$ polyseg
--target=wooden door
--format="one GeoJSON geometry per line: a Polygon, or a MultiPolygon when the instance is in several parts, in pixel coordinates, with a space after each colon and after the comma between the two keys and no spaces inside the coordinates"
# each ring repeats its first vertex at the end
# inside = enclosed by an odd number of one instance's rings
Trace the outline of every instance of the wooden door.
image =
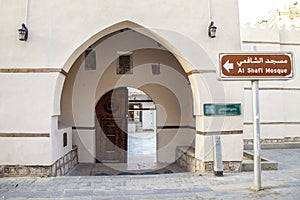
{"type": "Polygon", "coordinates": [[[127,130],[128,108],[128,92],[127,88],[117,88],[105,94],[99,101],[96,106],[96,111],[97,119],[101,128],[98,130],[96,140],[97,140],[96,145],[96,156],[98,162],[127,162],[127,130]]]}

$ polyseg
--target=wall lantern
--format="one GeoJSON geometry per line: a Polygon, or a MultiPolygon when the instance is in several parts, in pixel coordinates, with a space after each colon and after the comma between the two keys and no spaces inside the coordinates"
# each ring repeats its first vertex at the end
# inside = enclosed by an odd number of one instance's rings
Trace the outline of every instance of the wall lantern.
{"type": "Polygon", "coordinates": [[[24,23],[23,23],[21,28],[19,30],[18,28],[19,36],[19,40],[22,41],[26,41],[28,38],[28,30],[24,23]]]}
{"type": "Polygon", "coordinates": [[[208,34],[210,38],[215,38],[216,36],[216,32],[217,28],[218,27],[214,26],[214,22],[212,20],[208,28],[208,34]]]}

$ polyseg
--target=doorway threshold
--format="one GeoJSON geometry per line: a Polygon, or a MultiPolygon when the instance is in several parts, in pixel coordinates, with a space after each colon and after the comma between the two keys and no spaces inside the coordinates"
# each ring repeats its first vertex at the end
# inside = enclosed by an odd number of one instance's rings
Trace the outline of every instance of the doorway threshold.
{"type": "Polygon", "coordinates": [[[175,163],[168,164],[164,163],[156,163],[156,167],[151,169],[141,169],[143,168],[137,169],[128,169],[127,163],[80,163],[65,176],[100,176],[121,175],[147,175],[175,173],[182,173],[186,172],[185,170],[181,168],[175,163]]]}

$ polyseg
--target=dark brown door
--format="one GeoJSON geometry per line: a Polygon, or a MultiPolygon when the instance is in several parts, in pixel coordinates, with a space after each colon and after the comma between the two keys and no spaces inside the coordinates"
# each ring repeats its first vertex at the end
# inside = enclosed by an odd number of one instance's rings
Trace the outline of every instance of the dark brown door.
{"type": "Polygon", "coordinates": [[[96,156],[98,162],[127,162],[127,129],[128,107],[128,92],[127,88],[117,88],[105,94],[99,101],[96,106],[96,111],[97,119],[101,128],[98,130],[96,138],[97,139],[96,146],[96,156]]]}

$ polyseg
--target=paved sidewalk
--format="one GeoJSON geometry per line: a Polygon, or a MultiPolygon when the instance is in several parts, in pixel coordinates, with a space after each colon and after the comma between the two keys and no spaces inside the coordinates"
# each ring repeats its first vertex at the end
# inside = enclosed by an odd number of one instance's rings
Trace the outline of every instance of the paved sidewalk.
{"type": "Polygon", "coordinates": [[[71,176],[48,178],[0,178],[0,194],[3,199],[74,199],[82,200],[87,199],[166,199],[300,199],[300,149],[284,149],[280,150],[262,150],[262,156],[275,161],[279,163],[279,171],[263,171],[262,176],[262,184],[265,189],[256,193],[250,189],[253,183],[253,172],[233,173],[225,173],[223,177],[215,177],[210,174],[186,173],[155,175],[113,176],[85,176],[69,177],[71,176]]]}

